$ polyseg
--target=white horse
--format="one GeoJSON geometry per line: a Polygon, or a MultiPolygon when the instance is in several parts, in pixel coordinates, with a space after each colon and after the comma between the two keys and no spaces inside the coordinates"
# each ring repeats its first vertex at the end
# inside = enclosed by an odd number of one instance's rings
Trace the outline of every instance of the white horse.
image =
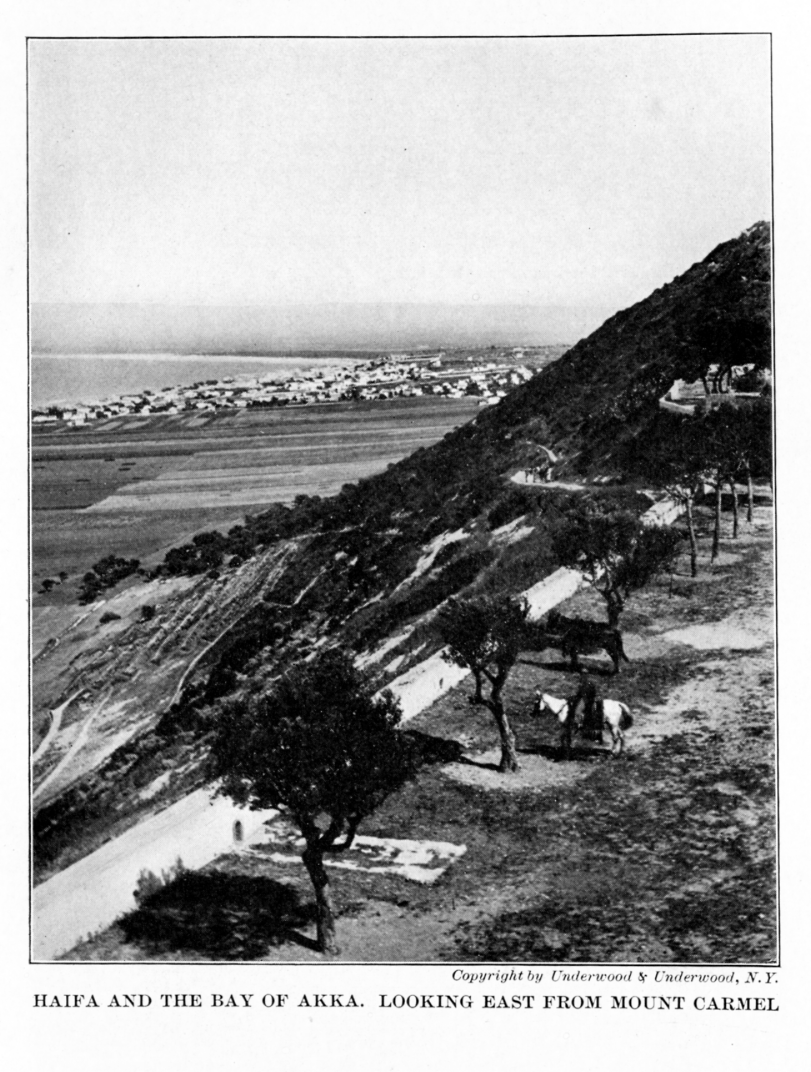
{"type": "MultiPolygon", "coordinates": [[[[583,714],[578,711],[580,704],[574,704],[569,700],[542,693],[538,689],[532,714],[538,716],[546,712],[552,714],[558,721],[561,727],[561,749],[565,758],[569,758],[571,753],[571,739],[574,732],[580,732],[583,714]]],[[[607,729],[611,733],[612,741],[612,755],[618,755],[622,753],[624,745],[624,731],[633,726],[633,718],[627,705],[619,701],[610,699],[602,700],[597,699],[596,709],[600,719],[601,728],[607,729]]]]}
{"type": "Polygon", "coordinates": [[[547,712],[553,715],[559,722],[561,729],[561,751],[564,758],[569,759],[571,755],[571,742],[572,734],[575,728],[576,711],[574,706],[569,700],[541,693],[539,689],[536,693],[535,703],[532,712],[534,716],[539,716],[547,712]]]}
{"type": "Polygon", "coordinates": [[[569,701],[547,694],[543,694],[537,690],[533,713],[535,716],[548,712],[552,714],[562,723],[566,721],[569,716],[569,701]]]}
{"type": "Polygon", "coordinates": [[[630,728],[633,724],[633,718],[627,705],[617,700],[606,699],[597,701],[598,711],[600,713],[602,726],[610,731],[612,738],[612,754],[618,755],[622,753],[624,745],[624,731],[630,728]]]}

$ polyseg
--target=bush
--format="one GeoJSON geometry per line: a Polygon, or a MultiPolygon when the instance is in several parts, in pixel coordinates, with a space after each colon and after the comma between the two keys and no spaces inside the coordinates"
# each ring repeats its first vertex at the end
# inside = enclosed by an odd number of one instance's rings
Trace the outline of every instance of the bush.
{"type": "Polygon", "coordinates": [[[488,525],[491,530],[499,528],[513,520],[535,509],[537,500],[535,495],[528,494],[519,487],[515,487],[508,490],[496,503],[487,516],[488,525]]]}
{"type": "Polygon", "coordinates": [[[186,873],[186,869],[179,855],[175,863],[167,870],[162,870],[160,876],[155,875],[150,869],[142,869],[137,880],[136,888],[133,892],[133,896],[137,904],[141,905],[160,890],[166,887],[186,873]]]}
{"type": "Polygon", "coordinates": [[[94,601],[101,591],[113,587],[120,581],[134,573],[139,569],[140,563],[138,559],[132,559],[128,560],[111,554],[102,559],[94,565],[93,569],[84,575],[79,596],[80,603],[86,604],[94,601]]]}

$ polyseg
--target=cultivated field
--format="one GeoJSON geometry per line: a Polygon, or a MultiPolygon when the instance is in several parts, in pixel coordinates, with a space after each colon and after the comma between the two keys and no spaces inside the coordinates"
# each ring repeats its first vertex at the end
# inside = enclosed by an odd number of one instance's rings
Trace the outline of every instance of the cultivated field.
{"type": "MultiPolygon", "coordinates": [[[[144,559],[206,527],[227,528],[272,502],[291,502],[298,494],[332,495],[344,484],[375,473],[421,447],[428,446],[474,415],[478,408],[473,401],[424,398],[397,401],[124,418],[94,422],[85,428],[36,428],[32,441],[33,585],[63,570],[78,577],[107,552],[144,559]]],[[[59,594],[47,598],[60,602],[59,594]]]]}

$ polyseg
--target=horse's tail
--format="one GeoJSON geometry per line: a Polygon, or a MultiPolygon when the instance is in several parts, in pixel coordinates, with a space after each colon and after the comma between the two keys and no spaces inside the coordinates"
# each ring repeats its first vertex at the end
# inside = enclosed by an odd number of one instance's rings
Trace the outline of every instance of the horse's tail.
{"type": "Polygon", "coordinates": [[[628,707],[624,703],[620,703],[621,713],[619,724],[619,728],[624,731],[633,725],[633,718],[628,707]]]}

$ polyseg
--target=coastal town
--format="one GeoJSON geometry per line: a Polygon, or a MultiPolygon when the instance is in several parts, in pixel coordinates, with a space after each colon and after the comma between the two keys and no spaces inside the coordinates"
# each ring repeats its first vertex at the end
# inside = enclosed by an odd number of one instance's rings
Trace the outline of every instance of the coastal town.
{"type": "Polygon", "coordinates": [[[351,360],[315,365],[280,378],[268,371],[268,375],[212,378],[186,386],[173,386],[154,391],[148,389],[94,402],[59,403],[33,409],[32,420],[36,426],[64,421],[71,426],[80,426],[90,421],[131,415],[176,414],[189,411],[208,411],[387,400],[428,395],[456,399],[474,396],[482,406],[496,404],[510,389],[531,379],[535,373],[567,349],[563,345],[526,348],[518,347],[495,351],[435,352],[428,354],[395,353],[363,361],[351,360]]]}

